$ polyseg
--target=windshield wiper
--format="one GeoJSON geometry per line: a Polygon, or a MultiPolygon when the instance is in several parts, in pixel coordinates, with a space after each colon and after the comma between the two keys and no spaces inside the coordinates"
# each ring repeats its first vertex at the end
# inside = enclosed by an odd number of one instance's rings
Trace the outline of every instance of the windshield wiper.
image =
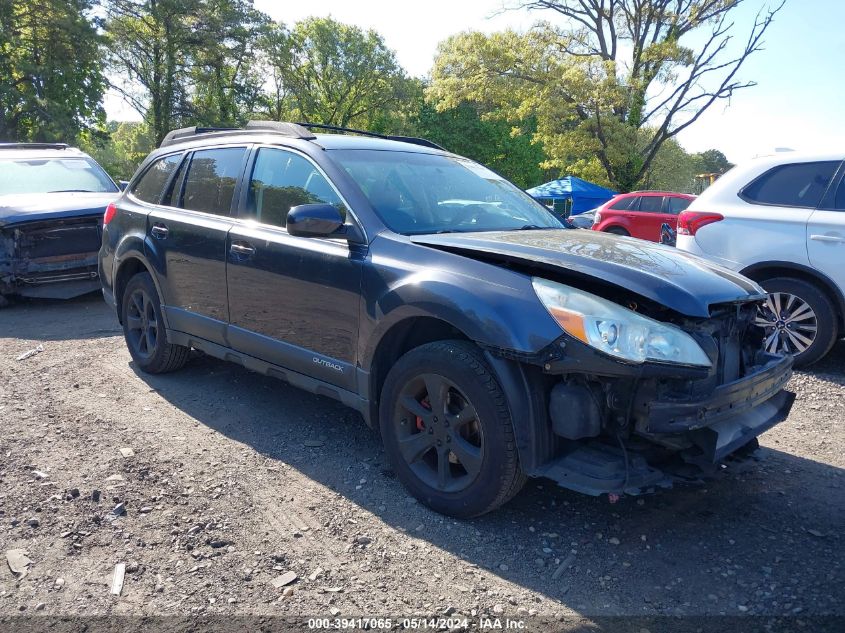
{"type": "Polygon", "coordinates": [[[542,227],[538,225],[532,224],[527,224],[522,226],[515,230],[542,230],[547,229],[553,227],[542,227]]]}
{"type": "Polygon", "coordinates": [[[75,192],[81,192],[94,193],[94,191],[82,189],[68,189],[64,190],[56,190],[46,192],[48,193],[54,193],[75,192]]]}

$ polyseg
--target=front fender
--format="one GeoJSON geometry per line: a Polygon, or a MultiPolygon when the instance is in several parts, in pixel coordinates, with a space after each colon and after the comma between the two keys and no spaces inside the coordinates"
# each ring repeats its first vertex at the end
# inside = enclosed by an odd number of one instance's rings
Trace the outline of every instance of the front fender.
{"type": "MultiPolygon", "coordinates": [[[[507,283],[498,283],[493,280],[440,269],[426,268],[409,274],[381,287],[379,292],[365,295],[374,298],[368,309],[372,330],[365,339],[367,343],[361,354],[362,366],[368,367],[383,336],[400,321],[416,317],[430,317],[446,322],[483,347],[525,355],[536,354],[560,336],[561,329],[540,303],[533,290],[530,278],[491,266],[495,271],[505,273],[509,278],[507,283]]],[[[365,280],[371,287],[384,279],[365,280]]]]}

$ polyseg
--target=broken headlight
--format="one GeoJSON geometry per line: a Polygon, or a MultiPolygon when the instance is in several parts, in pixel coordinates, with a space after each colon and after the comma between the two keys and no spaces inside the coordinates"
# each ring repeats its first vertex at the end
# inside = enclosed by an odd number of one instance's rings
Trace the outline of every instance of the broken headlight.
{"type": "Polygon", "coordinates": [[[692,337],[677,327],[653,320],[600,297],[572,287],[539,278],[533,278],[532,283],[537,296],[550,314],[567,333],[595,349],[615,357],[637,363],[652,361],[710,367],[712,362],[692,337]]]}

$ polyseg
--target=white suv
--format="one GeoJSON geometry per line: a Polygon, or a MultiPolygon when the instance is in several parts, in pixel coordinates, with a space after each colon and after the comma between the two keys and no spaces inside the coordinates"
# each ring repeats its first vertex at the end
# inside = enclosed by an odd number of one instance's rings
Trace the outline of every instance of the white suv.
{"type": "Polygon", "coordinates": [[[796,366],[805,366],[822,358],[845,331],[845,165],[845,154],[803,155],[788,152],[755,159],[732,169],[702,193],[678,218],[677,248],[705,257],[743,274],[760,283],[769,294],[767,305],[759,311],[758,323],[766,329],[766,347],[769,351],[794,354],[796,366]]]}

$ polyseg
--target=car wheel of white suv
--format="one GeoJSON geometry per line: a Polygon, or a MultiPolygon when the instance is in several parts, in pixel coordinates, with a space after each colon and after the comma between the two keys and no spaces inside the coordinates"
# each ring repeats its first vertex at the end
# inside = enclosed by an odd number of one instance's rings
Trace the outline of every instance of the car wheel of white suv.
{"type": "Polygon", "coordinates": [[[760,308],[756,323],[765,330],[765,350],[772,353],[795,355],[795,367],[804,367],[820,359],[831,349],[837,338],[837,320],[832,302],[818,287],[804,280],[786,277],[778,277],[762,281],[761,285],[769,294],[766,304],[760,308]]]}

